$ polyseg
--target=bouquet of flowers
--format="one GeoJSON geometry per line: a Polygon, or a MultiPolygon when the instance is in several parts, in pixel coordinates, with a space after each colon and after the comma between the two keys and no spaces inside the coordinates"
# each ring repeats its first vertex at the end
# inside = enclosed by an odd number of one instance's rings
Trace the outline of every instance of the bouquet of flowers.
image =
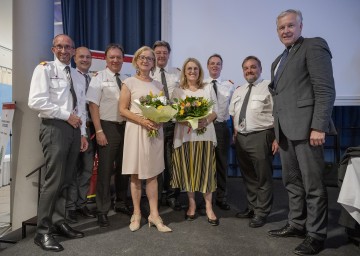
{"type": "MultiPolygon", "coordinates": [[[[176,107],[168,101],[166,97],[164,96],[162,91],[160,91],[159,95],[155,95],[150,91],[150,95],[143,96],[133,101],[138,105],[141,110],[144,117],[148,119],[157,123],[167,122],[173,118],[177,112],[176,107]]],[[[158,137],[158,130],[152,130],[148,132],[148,137],[158,137]]]]}
{"type": "MultiPolygon", "coordinates": [[[[211,112],[214,102],[202,97],[188,97],[187,95],[185,99],[174,99],[174,101],[177,105],[178,111],[175,117],[177,121],[182,122],[186,121],[189,122],[192,129],[196,130],[197,134],[198,135],[202,134],[206,132],[206,127],[198,129],[198,120],[203,118],[207,116],[211,112]]],[[[190,126],[188,131],[190,133],[190,126]]]]}

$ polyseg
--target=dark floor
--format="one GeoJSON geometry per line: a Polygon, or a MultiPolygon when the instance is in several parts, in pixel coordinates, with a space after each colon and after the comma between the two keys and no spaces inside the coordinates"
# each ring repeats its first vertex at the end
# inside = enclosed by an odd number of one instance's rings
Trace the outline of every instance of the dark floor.
{"type": "MultiPolygon", "coordinates": [[[[111,211],[109,217],[111,224],[110,228],[100,229],[96,224],[96,219],[88,220],[82,220],[74,227],[85,232],[85,238],[75,240],[59,239],[65,250],[55,255],[173,255],[270,255],[274,256],[283,255],[293,255],[292,250],[303,240],[296,238],[273,238],[266,235],[268,230],[281,227],[286,223],[287,213],[287,196],[283,187],[281,180],[275,180],[274,203],[272,212],[268,218],[268,223],[261,228],[253,229],[248,226],[248,220],[234,218],[236,212],[245,208],[245,198],[243,182],[241,178],[229,178],[228,187],[229,194],[228,201],[232,207],[230,211],[223,211],[215,206],[215,211],[220,219],[220,225],[216,227],[210,226],[207,222],[205,216],[200,216],[193,222],[184,221],[184,211],[176,212],[164,206],[160,208],[162,218],[167,225],[173,229],[172,233],[159,233],[155,227],[149,228],[143,218],[141,229],[135,232],[131,232],[128,227],[129,217],[122,214],[116,214],[111,211]]],[[[337,224],[340,209],[337,200],[339,188],[329,187],[329,214],[328,237],[325,244],[325,250],[318,255],[344,255],[348,256],[360,255],[360,247],[348,242],[343,228],[337,224]]],[[[43,251],[33,243],[34,228],[28,228],[27,238],[20,240],[21,236],[20,230],[12,233],[7,238],[21,241],[14,245],[0,244],[0,255],[53,255],[53,253],[43,251]]],[[[186,204],[186,195],[184,192],[181,196],[181,201],[186,204]]],[[[146,208],[146,201],[143,206],[146,208]]]]}

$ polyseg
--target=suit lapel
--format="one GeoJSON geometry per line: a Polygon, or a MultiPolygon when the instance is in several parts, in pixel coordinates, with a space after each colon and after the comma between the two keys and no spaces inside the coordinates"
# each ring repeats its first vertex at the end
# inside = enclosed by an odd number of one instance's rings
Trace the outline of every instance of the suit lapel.
{"type": "MultiPolygon", "coordinates": [[[[302,37],[300,37],[295,44],[291,49],[287,58],[284,64],[284,67],[279,75],[278,82],[279,82],[284,71],[285,71],[288,64],[299,49],[302,44],[304,40],[304,38],[302,37]]],[[[276,66],[280,60],[281,59],[281,55],[275,60],[274,65],[274,69],[272,73],[272,76],[274,76],[274,71],[276,66]]],[[[277,89],[277,84],[276,87],[277,89]]]]}

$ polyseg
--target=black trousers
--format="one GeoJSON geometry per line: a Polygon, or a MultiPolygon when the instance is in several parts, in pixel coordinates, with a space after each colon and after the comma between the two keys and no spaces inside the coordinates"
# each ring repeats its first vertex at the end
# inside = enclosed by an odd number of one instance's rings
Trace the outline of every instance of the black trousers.
{"type": "Polygon", "coordinates": [[[91,139],[91,136],[95,134],[94,124],[90,123],[86,129],[88,140],[89,145],[87,151],[83,152],[80,152],[78,159],[76,171],[72,182],[69,188],[68,193],[68,200],[66,204],[66,210],[74,210],[86,206],[87,199],[87,195],[93,171],[94,163],[94,158],[96,151],[97,144],[95,137],[91,139]]]}
{"type": "Polygon", "coordinates": [[[66,121],[54,119],[43,119],[40,126],[39,139],[41,143],[46,165],[45,176],[44,174],[45,180],[40,194],[38,212],[37,233],[47,234],[52,232],[53,225],[58,225],[65,222],[65,207],[68,193],[68,189],[74,176],[78,156],[80,151],[81,141],[81,132],[79,128],[75,129],[69,124],[66,121]]]}
{"type": "Polygon", "coordinates": [[[173,144],[175,124],[171,122],[168,122],[163,124],[164,140],[164,157],[165,167],[164,172],[158,175],[158,182],[159,200],[161,200],[161,196],[163,191],[167,192],[166,193],[166,199],[174,198],[178,198],[178,197],[180,193],[180,189],[178,188],[172,188],[170,184],[170,182],[172,175],[173,169],[172,160],[173,144]]]}
{"type": "Polygon", "coordinates": [[[125,123],[119,124],[119,123],[101,120],[101,126],[109,144],[105,146],[98,146],[98,157],[99,161],[98,170],[96,190],[96,198],[97,210],[99,214],[107,214],[111,206],[111,199],[110,188],[111,176],[115,173],[115,183],[117,200],[126,202],[129,182],[129,175],[122,175],[122,160],[124,144],[125,123]]]}
{"type": "Polygon", "coordinates": [[[273,172],[272,163],[273,158],[272,151],[272,143],[275,137],[273,129],[258,132],[247,135],[237,134],[235,143],[236,153],[243,179],[246,187],[248,208],[254,211],[255,215],[265,217],[270,213],[273,200],[273,183],[272,176],[273,172]]]}
{"type": "Polygon", "coordinates": [[[217,140],[217,145],[215,149],[216,161],[216,169],[217,183],[216,198],[215,196],[216,201],[221,202],[226,201],[226,185],[227,181],[228,161],[228,153],[230,145],[230,139],[231,135],[226,122],[215,122],[214,124],[217,140]]]}

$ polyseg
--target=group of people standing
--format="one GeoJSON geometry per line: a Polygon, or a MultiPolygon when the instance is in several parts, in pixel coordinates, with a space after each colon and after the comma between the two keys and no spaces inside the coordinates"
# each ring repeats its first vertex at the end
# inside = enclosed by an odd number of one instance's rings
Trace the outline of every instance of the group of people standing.
{"type": "Polygon", "coordinates": [[[93,158],[96,150],[99,159],[96,199],[98,223],[100,227],[109,227],[108,212],[111,206],[110,183],[114,173],[116,195],[115,210],[131,215],[129,229],[134,232],[140,228],[143,215],[140,204],[144,179],[150,208],[148,219],[149,226],[154,225],[161,232],[172,232],[159,215],[159,203],[163,196],[166,204],[175,210],[181,210],[179,196],[181,189],[187,192],[189,205],[184,218],[189,221],[196,219],[196,211],[199,206],[195,200],[195,191],[203,194],[208,224],[215,226],[219,225],[219,219],[213,210],[213,200],[222,211],[231,209],[226,197],[226,181],[228,165],[228,151],[231,141],[235,144],[236,153],[247,194],[247,208],[235,216],[239,218],[249,218],[249,226],[255,228],[263,226],[271,210],[273,198],[272,177],[272,160],[275,153],[280,150],[282,165],[283,181],[289,195],[289,220],[285,227],[268,232],[271,237],[305,237],[304,241],[293,251],[297,254],[306,255],[316,254],[322,250],[326,236],[327,216],[327,197],[321,174],[324,165],[323,150],[325,135],[331,128],[331,112],[335,97],[334,81],[332,75],[331,54],[326,42],[320,38],[305,38],[301,37],[302,23],[302,13],[296,10],[286,10],[277,17],[277,33],[286,50],[273,63],[271,69],[272,81],[261,79],[262,68],[260,59],[255,56],[247,56],[241,65],[246,83],[236,88],[230,80],[222,80],[221,75],[223,60],[219,54],[210,55],[207,62],[209,77],[204,80],[204,70],[196,58],[186,58],[181,70],[167,66],[171,50],[170,45],[164,41],[157,41],[152,48],[144,46],[136,51],[132,61],[136,74],[132,77],[124,77],[120,74],[125,52],[119,44],[109,44],[105,51],[106,68],[94,74],[90,81],[88,73],[91,63],[91,55],[87,47],[74,48],[74,43],[69,36],[62,34],[54,37],[52,50],[56,61],[40,63],[35,69],[30,87],[29,107],[41,113],[40,138],[46,163],[45,182],[40,196],[38,212],[38,223],[34,242],[44,250],[59,251],[64,249],[53,236],[60,235],[70,238],[81,238],[85,234],[70,227],[67,222],[76,221],[76,211],[89,219],[96,216],[86,207],[86,192],[91,175],[93,158]],[[198,129],[207,128],[200,135],[186,122],[170,122],[159,124],[145,118],[134,100],[151,93],[156,94],[163,91],[166,98],[203,97],[214,103],[211,113],[198,121],[198,129]],[[132,213],[126,201],[129,179],[133,208],[132,213]],[[147,133],[152,130],[158,130],[158,136],[149,138],[147,133]],[[76,70],[70,67],[70,61],[75,53],[76,70]],[[232,122],[232,136],[227,125],[230,115],[232,122]]]}

